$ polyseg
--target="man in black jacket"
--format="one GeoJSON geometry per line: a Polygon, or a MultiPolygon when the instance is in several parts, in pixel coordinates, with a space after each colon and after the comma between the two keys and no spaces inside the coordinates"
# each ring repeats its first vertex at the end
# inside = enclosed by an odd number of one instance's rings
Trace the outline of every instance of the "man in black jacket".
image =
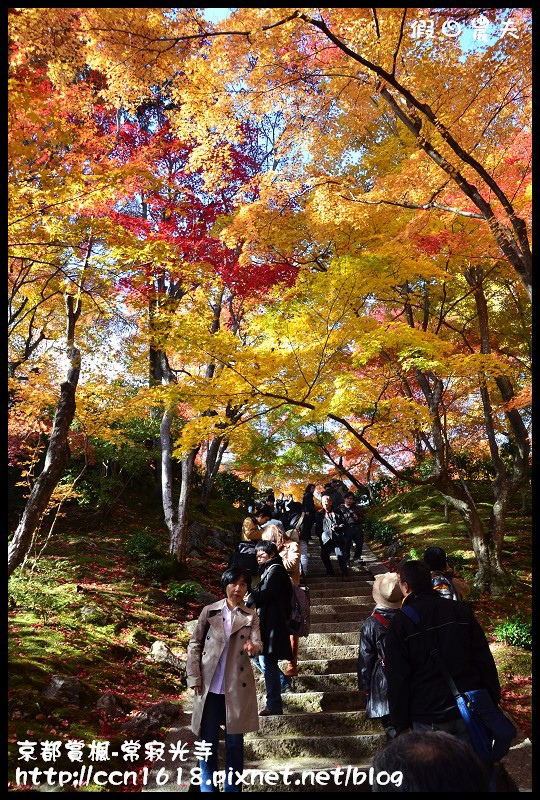
{"type": "Polygon", "coordinates": [[[494,703],[498,704],[500,699],[500,686],[496,666],[485,635],[469,606],[461,601],[449,602],[432,588],[430,567],[424,562],[411,560],[399,564],[400,585],[405,598],[401,608],[389,625],[385,645],[385,657],[390,717],[398,734],[409,729],[418,730],[442,730],[455,735],[466,741],[470,741],[454,697],[431,652],[436,649],[460,692],[482,688],[487,689],[494,703]],[[411,619],[405,611],[407,607],[413,610],[411,619]]]}
{"type": "Polygon", "coordinates": [[[347,563],[344,553],[344,544],[345,520],[340,509],[333,507],[331,496],[325,492],[321,497],[322,510],[316,513],[315,529],[321,543],[320,555],[326,570],[326,574],[330,576],[336,576],[330,560],[330,555],[333,550],[336,554],[342,578],[346,578],[348,574],[347,563]]]}

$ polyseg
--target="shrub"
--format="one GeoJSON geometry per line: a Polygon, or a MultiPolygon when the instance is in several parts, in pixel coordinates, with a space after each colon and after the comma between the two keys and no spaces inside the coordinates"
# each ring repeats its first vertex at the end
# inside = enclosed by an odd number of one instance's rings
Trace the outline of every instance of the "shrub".
{"type": "Polygon", "coordinates": [[[173,566],[169,558],[159,557],[161,558],[151,558],[139,561],[135,569],[135,573],[140,579],[153,581],[159,583],[168,580],[172,577],[172,572],[173,566]]]}
{"type": "Polygon", "coordinates": [[[462,552],[458,551],[447,555],[447,559],[449,566],[453,568],[456,573],[461,573],[465,566],[465,557],[462,552]]]}
{"type": "Polygon", "coordinates": [[[385,545],[391,545],[397,537],[398,533],[397,529],[390,523],[383,522],[375,518],[368,516],[366,519],[364,526],[364,531],[367,537],[376,542],[385,545]]]}
{"type": "Polygon", "coordinates": [[[496,640],[507,644],[511,646],[521,647],[526,650],[532,650],[532,622],[524,620],[518,617],[510,617],[494,627],[494,635],[496,640]]]}
{"type": "Polygon", "coordinates": [[[126,551],[129,556],[135,560],[140,561],[143,559],[158,559],[164,557],[159,543],[153,535],[147,530],[141,530],[133,533],[128,540],[126,544],[126,551]]]}
{"type": "Polygon", "coordinates": [[[215,490],[220,497],[233,503],[239,500],[245,507],[254,502],[255,494],[255,490],[252,484],[242,479],[233,472],[223,470],[218,473],[215,480],[215,490]]]}
{"type": "Polygon", "coordinates": [[[193,601],[202,590],[202,588],[198,583],[191,581],[182,581],[184,582],[171,581],[167,587],[166,594],[169,599],[179,603],[184,604],[193,601]]]}
{"type": "Polygon", "coordinates": [[[422,554],[414,547],[409,550],[409,552],[407,555],[407,560],[422,560],[422,554]]]}
{"type": "Polygon", "coordinates": [[[181,577],[185,569],[185,565],[180,565],[172,555],[164,553],[154,535],[146,529],[134,532],[126,544],[126,551],[129,556],[136,561],[135,573],[139,578],[160,583],[174,578],[181,577]]]}

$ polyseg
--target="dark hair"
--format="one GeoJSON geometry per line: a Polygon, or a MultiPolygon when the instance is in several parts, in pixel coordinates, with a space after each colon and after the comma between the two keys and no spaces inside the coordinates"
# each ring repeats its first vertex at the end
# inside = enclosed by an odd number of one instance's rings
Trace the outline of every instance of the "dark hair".
{"type": "Polygon", "coordinates": [[[332,500],[332,494],[326,491],[321,495],[321,499],[325,497],[331,498],[329,499],[332,500]]]}
{"type": "Polygon", "coordinates": [[[238,566],[234,566],[229,568],[222,574],[220,583],[223,590],[225,590],[227,585],[237,582],[242,577],[248,586],[248,592],[251,588],[251,571],[238,566]]]}
{"type": "Polygon", "coordinates": [[[312,483],[308,483],[306,486],[304,491],[307,492],[316,487],[316,484],[312,483]]]}
{"type": "Polygon", "coordinates": [[[430,730],[428,731],[411,731],[401,734],[376,753],[372,762],[374,773],[372,792],[490,792],[489,776],[483,762],[479,758],[471,745],[452,734],[442,731],[430,730]],[[380,784],[377,779],[380,774],[381,780],[380,784]]]}
{"type": "Polygon", "coordinates": [[[413,593],[431,590],[432,586],[431,577],[431,571],[428,565],[425,561],[417,560],[407,560],[409,561],[399,563],[399,574],[401,581],[406,582],[413,593]]]}
{"type": "Polygon", "coordinates": [[[274,509],[270,507],[267,505],[263,505],[255,514],[255,516],[264,516],[270,519],[273,517],[274,513],[274,509]]]}
{"type": "Polygon", "coordinates": [[[272,556],[277,556],[279,553],[278,549],[275,543],[271,541],[265,540],[259,540],[256,544],[255,550],[262,550],[268,554],[272,556]]]}
{"type": "Polygon", "coordinates": [[[426,549],[424,553],[423,559],[429,566],[431,570],[441,569],[445,569],[447,559],[445,550],[442,547],[432,546],[426,549]]]}
{"type": "Polygon", "coordinates": [[[351,491],[349,491],[345,493],[344,498],[345,500],[348,497],[352,497],[354,500],[354,493],[351,491]]]}

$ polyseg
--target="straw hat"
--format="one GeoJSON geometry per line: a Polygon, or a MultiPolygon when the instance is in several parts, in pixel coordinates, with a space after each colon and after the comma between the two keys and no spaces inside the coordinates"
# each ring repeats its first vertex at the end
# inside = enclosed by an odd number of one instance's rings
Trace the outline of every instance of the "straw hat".
{"type": "Polygon", "coordinates": [[[399,575],[395,572],[387,572],[375,576],[372,595],[376,605],[388,608],[399,608],[403,599],[403,594],[399,585],[399,575]]]}

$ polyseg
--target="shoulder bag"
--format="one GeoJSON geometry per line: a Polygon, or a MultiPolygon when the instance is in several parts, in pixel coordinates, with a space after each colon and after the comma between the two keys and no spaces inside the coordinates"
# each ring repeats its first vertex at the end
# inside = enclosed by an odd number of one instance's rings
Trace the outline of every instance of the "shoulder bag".
{"type": "MultiPolygon", "coordinates": [[[[476,689],[463,692],[459,691],[440,654],[439,649],[433,648],[429,652],[437,667],[445,679],[455,699],[462,718],[465,723],[473,746],[478,755],[484,762],[493,763],[504,757],[509,751],[512,741],[517,735],[517,730],[513,723],[493,700],[486,689],[476,689]]],[[[418,613],[409,606],[404,606],[400,609],[418,625],[420,619],[418,613]]]]}

